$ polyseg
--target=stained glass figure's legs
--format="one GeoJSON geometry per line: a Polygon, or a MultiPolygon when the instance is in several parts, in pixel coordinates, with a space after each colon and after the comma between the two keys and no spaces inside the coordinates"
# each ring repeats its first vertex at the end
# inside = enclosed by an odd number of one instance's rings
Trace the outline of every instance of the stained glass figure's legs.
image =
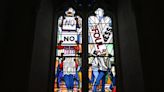
{"type": "MultiPolygon", "coordinates": [[[[102,84],[103,82],[102,86],[105,87],[105,76],[107,72],[106,71],[102,71],[100,70],[99,74],[94,85],[93,86],[93,92],[97,92],[97,87],[100,83],[101,78],[102,80],[102,84]]],[[[106,89],[104,88],[101,89],[104,90],[106,89]]],[[[104,91],[104,92],[105,92],[106,91],[104,91]]]]}

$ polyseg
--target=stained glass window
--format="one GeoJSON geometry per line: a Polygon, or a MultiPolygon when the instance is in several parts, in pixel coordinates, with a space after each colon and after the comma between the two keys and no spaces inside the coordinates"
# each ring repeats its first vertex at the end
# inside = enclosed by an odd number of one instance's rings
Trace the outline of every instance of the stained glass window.
{"type": "MultiPolygon", "coordinates": [[[[83,37],[88,37],[88,41],[85,43],[88,43],[88,53],[84,53],[82,54],[82,38],[82,26],[82,19],[71,6],[65,12],[65,14],[64,14],[58,18],[57,42],[56,50],[55,65],[55,73],[54,92],[80,92],[82,91],[82,71],[83,67],[88,67],[88,76],[85,81],[88,81],[88,89],[89,88],[88,92],[99,92],[97,91],[106,92],[116,92],[116,82],[115,61],[114,44],[113,37],[112,18],[109,16],[105,16],[104,11],[102,8],[97,8],[94,12],[94,14],[88,17],[88,30],[83,30],[88,32],[88,36],[84,35],[83,37]],[[87,62],[83,57],[83,60],[81,56],[85,54],[88,58],[87,62]],[[82,60],[85,65],[84,64],[82,68],[82,60]]],[[[83,84],[83,86],[87,86],[86,84],[83,84]]],[[[86,50],[86,48],[83,49],[86,50]]]]}
{"type": "Polygon", "coordinates": [[[74,9],[70,7],[69,9],[65,11],[65,14],[64,14],[58,18],[58,24],[57,37],[57,41],[55,65],[55,79],[54,88],[54,92],[75,92],[79,91],[80,92],[82,87],[82,74],[81,69],[82,61],[81,57],[82,47],[82,18],[76,14],[75,10],[74,9]]]}
{"type": "Polygon", "coordinates": [[[108,16],[104,16],[104,10],[101,8],[99,8],[95,10],[94,15],[89,17],[88,20],[88,54],[89,52],[88,58],[89,70],[88,68],[89,84],[89,92],[116,92],[116,83],[115,74],[116,76],[115,67],[115,60],[114,51],[113,36],[112,23],[112,19],[108,16]]]}

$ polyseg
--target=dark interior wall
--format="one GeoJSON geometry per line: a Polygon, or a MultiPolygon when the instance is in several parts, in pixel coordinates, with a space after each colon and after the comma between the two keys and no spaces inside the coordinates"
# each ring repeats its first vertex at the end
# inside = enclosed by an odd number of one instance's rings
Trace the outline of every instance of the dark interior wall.
{"type": "Polygon", "coordinates": [[[0,51],[1,57],[0,61],[1,69],[0,77],[1,75],[0,84],[4,86],[0,86],[1,90],[0,91],[3,92],[26,92],[28,84],[28,79],[30,68],[31,59],[32,53],[33,42],[34,36],[35,16],[37,9],[38,2],[36,3],[37,0],[11,0],[2,0],[4,1],[0,1],[0,12],[1,10],[0,18],[0,51]]]}
{"type": "Polygon", "coordinates": [[[118,92],[144,92],[143,76],[142,71],[141,63],[140,52],[138,38],[137,32],[137,28],[135,16],[134,9],[133,11],[132,6],[133,8],[131,0],[118,0],[117,12],[118,32],[119,41],[120,57],[119,56],[120,60],[121,66],[120,64],[121,69],[122,79],[123,84],[122,89],[118,92]]]}
{"type": "Polygon", "coordinates": [[[32,60],[30,69],[29,81],[28,86],[29,84],[28,91],[29,92],[50,92],[48,91],[49,79],[50,78],[49,76],[50,68],[49,70],[51,51],[50,53],[51,47],[51,40],[53,28],[53,6],[52,0],[41,0],[40,7],[39,11],[38,9],[36,20],[35,33],[33,47],[32,59],[31,58],[31,62],[32,60]]]}
{"type": "Polygon", "coordinates": [[[163,92],[163,86],[162,88],[163,82],[163,60],[163,40],[162,31],[164,30],[163,25],[164,23],[161,21],[163,21],[164,13],[164,8],[162,4],[162,0],[132,0],[133,6],[136,16],[136,20],[137,24],[138,34],[140,46],[141,55],[143,72],[144,77],[145,91],[146,92],[163,92]]]}

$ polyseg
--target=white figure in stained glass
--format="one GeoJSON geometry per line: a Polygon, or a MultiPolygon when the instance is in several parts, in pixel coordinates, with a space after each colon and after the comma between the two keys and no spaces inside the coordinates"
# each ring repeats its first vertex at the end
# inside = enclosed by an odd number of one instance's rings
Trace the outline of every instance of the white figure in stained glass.
{"type": "Polygon", "coordinates": [[[110,17],[106,16],[104,16],[104,10],[100,8],[98,8],[95,12],[96,16],[90,16],[88,21],[89,27],[90,32],[92,32],[92,30],[96,32],[97,33],[94,37],[90,38],[93,40],[89,40],[92,42],[95,42],[93,39],[97,39],[96,38],[100,40],[102,41],[100,42],[107,43],[112,43],[113,39],[112,41],[112,21],[110,17]]]}
{"type": "Polygon", "coordinates": [[[92,49],[91,53],[90,54],[94,57],[90,60],[89,64],[90,62],[92,69],[92,74],[90,82],[93,84],[94,84],[98,76],[99,72],[98,73],[99,67],[98,63],[97,52],[96,53],[95,49],[92,49]]]}
{"type": "MultiPolygon", "coordinates": [[[[72,8],[68,8],[68,10],[66,11],[64,16],[59,17],[58,24],[58,35],[57,40],[58,44],[57,49],[57,55],[63,57],[63,59],[61,63],[59,63],[60,69],[61,69],[63,74],[59,77],[63,77],[66,87],[68,92],[72,92],[74,87],[74,78],[77,82],[79,86],[79,77],[77,73],[78,70],[76,69],[80,69],[77,67],[79,67],[76,59],[79,59],[75,56],[79,56],[79,54],[77,54],[81,52],[81,45],[82,41],[81,37],[82,25],[82,20],[79,16],[75,16],[75,10],[72,8]]],[[[80,60],[79,62],[81,62],[80,60]]],[[[58,84],[60,84],[59,82],[58,84]]]]}
{"type": "Polygon", "coordinates": [[[77,51],[79,50],[80,46],[77,44],[82,43],[81,35],[82,31],[82,20],[79,16],[75,16],[75,12],[73,8],[69,8],[65,13],[65,16],[61,16],[58,21],[58,43],[61,42],[63,43],[60,45],[64,46],[62,50],[62,51],[57,53],[59,56],[62,53],[64,53],[64,55],[70,55],[68,56],[72,55],[70,56],[74,55],[75,56],[77,51]]]}
{"type": "MultiPolygon", "coordinates": [[[[106,71],[110,71],[111,66],[110,65],[110,60],[105,57],[109,55],[107,54],[113,54],[110,52],[108,52],[112,49],[113,51],[113,48],[112,48],[108,48],[112,46],[109,45],[110,42],[111,44],[113,40],[112,33],[112,28],[111,24],[112,22],[110,17],[106,16],[104,16],[104,10],[100,8],[98,8],[95,12],[96,16],[91,16],[88,18],[89,34],[89,43],[91,43],[89,47],[89,50],[92,51],[93,49],[96,54],[96,61],[98,61],[98,65],[99,65],[98,69],[99,69],[98,75],[96,79],[93,84],[93,92],[97,92],[97,87],[100,83],[100,80],[102,80],[102,85],[101,92],[105,92],[105,86],[106,80],[106,76],[108,72],[106,71]]],[[[93,65],[95,63],[92,63],[92,67],[93,65]]],[[[92,71],[94,72],[95,70],[93,69],[92,71]]],[[[95,62],[95,60],[91,61],[94,62],[95,62]]]]}

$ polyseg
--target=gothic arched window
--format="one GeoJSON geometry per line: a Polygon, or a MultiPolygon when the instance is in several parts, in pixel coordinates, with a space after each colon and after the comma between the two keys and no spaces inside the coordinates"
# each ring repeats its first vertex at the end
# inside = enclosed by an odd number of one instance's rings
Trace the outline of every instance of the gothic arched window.
{"type": "Polygon", "coordinates": [[[81,57],[82,49],[82,18],[78,15],[77,15],[75,10],[71,7],[69,7],[68,10],[65,11],[65,14],[64,14],[58,18],[58,22],[57,39],[57,47],[56,51],[55,70],[55,75],[56,79],[54,85],[54,91],[57,92],[57,90],[63,90],[61,91],[72,90],[81,90],[82,86],[82,76],[81,69],[82,61],[81,57]]]}
{"type": "MultiPolygon", "coordinates": [[[[71,6],[67,5],[69,6],[66,6],[64,11],[61,15],[57,17],[57,22],[55,26],[56,27],[57,27],[55,31],[56,35],[53,37],[56,38],[55,44],[56,42],[55,49],[55,57],[54,62],[55,66],[54,73],[55,71],[54,84],[54,92],[81,92],[87,89],[88,92],[95,92],[99,91],[106,92],[116,92],[116,81],[115,62],[113,32],[113,27],[111,15],[106,14],[107,11],[100,7],[94,8],[92,8],[92,11],[82,11],[83,15],[78,14],[77,10],[70,5],[71,6]],[[85,15],[89,15],[88,17],[85,15]]],[[[91,7],[91,5],[95,2],[90,2],[87,7],[91,7]]],[[[82,9],[81,3],[80,3],[78,8],[82,9]]]]}
{"type": "Polygon", "coordinates": [[[88,63],[90,66],[88,72],[90,82],[89,85],[91,88],[89,86],[89,89],[94,91],[95,92],[98,90],[109,92],[110,91],[116,86],[115,73],[116,75],[115,71],[114,52],[113,44],[112,19],[108,16],[104,16],[104,11],[102,8],[98,8],[98,9],[94,11],[94,15],[91,15],[88,19],[88,54],[89,52],[88,59],[88,63]],[[100,84],[101,86],[101,88],[97,88],[100,84]]]}

